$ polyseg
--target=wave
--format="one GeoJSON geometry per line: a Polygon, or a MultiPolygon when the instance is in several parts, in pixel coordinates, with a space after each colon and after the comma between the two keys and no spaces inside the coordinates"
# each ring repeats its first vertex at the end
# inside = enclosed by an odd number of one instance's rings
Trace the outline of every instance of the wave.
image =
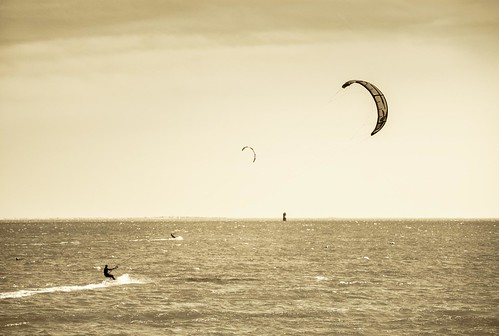
{"type": "Polygon", "coordinates": [[[146,282],[138,279],[131,278],[128,274],[124,274],[113,280],[105,280],[100,283],[95,283],[84,285],[58,286],[56,287],[40,288],[29,290],[20,290],[13,292],[0,293],[0,299],[4,299],[19,298],[31,296],[37,294],[49,293],[64,292],[69,292],[87,290],[91,290],[109,287],[132,284],[141,284],[146,282]]]}

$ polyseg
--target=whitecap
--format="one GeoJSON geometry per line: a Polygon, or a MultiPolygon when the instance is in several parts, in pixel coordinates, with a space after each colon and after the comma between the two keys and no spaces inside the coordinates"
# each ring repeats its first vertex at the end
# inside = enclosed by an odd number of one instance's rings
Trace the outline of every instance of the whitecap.
{"type": "Polygon", "coordinates": [[[16,323],[10,323],[5,325],[5,327],[9,327],[16,326],[25,325],[29,322],[20,322],[16,323]]]}

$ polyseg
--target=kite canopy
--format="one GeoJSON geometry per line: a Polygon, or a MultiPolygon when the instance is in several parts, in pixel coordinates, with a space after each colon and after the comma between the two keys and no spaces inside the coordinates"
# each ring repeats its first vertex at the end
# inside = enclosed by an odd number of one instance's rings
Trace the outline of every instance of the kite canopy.
{"type": "Polygon", "coordinates": [[[343,89],[349,86],[354,83],[360,84],[368,90],[372,96],[376,104],[378,115],[377,123],[375,128],[371,134],[371,136],[375,134],[380,131],[383,127],[387,120],[388,111],[388,107],[387,102],[383,94],[377,87],[370,83],[365,81],[359,80],[352,80],[345,82],[342,86],[343,89]]]}
{"type": "Polygon", "coordinates": [[[249,149],[253,152],[253,162],[257,161],[256,160],[256,153],[253,148],[249,146],[246,146],[242,148],[242,152],[243,151],[248,148],[249,149]]]}

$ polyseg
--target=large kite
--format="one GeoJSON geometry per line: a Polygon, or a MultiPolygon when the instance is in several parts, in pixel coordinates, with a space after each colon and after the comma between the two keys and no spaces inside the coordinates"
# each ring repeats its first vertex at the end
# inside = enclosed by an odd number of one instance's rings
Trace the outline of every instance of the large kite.
{"type": "Polygon", "coordinates": [[[247,148],[249,148],[253,153],[253,162],[255,162],[256,158],[256,153],[253,148],[249,146],[246,146],[242,148],[242,152],[243,151],[247,148]]]}
{"type": "Polygon", "coordinates": [[[371,134],[371,136],[375,134],[380,131],[383,127],[387,120],[388,111],[388,107],[387,102],[383,94],[377,87],[370,83],[365,81],[359,80],[350,80],[343,84],[341,88],[345,88],[349,86],[354,83],[360,84],[368,90],[372,96],[376,104],[378,116],[377,123],[375,128],[371,134]]]}

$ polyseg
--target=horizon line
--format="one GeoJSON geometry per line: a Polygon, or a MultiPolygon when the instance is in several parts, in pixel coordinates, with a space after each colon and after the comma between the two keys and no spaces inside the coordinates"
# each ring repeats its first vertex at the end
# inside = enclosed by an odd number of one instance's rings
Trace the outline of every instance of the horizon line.
{"type": "MultiPolygon", "coordinates": [[[[74,221],[78,220],[101,221],[113,221],[124,220],[129,221],[138,220],[142,221],[147,220],[192,220],[256,220],[269,220],[282,221],[282,217],[239,217],[217,216],[131,216],[119,217],[115,216],[111,217],[91,216],[89,217],[28,217],[6,218],[0,218],[0,222],[6,222],[13,221],[17,222],[22,221],[74,221]]],[[[334,217],[287,217],[287,221],[306,220],[499,220],[499,217],[334,217]]]]}

